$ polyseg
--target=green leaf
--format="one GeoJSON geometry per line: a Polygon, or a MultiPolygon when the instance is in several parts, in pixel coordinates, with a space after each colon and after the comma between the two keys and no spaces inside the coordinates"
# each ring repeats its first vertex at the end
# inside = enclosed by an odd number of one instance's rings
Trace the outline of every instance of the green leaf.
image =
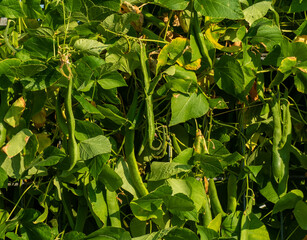
{"type": "Polygon", "coordinates": [[[99,176],[99,181],[101,181],[106,187],[109,191],[115,191],[120,188],[123,184],[123,182],[120,176],[111,168],[106,164],[104,164],[102,168],[101,172],[99,176]]]}
{"type": "Polygon", "coordinates": [[[264,187],[260,189],[260,193],[269,201],[273,203],[276,203],[279,199],[279,197],[276,191],[273,186],[272,182],[270,181],[268,181],[266,182],[264,187]]]}
{"type": "Polygon", "coordinates": [[[52,166],[58,163],[63,160],[66,156],[67,155],[58,148],[53,146],[50,146],[44,149],[43,157],[45,159],[41,161],[35,166],[52,166]]]}
{"type": "Polygon", "coordinates": [[[294,31],[297,36],[306,35],[307,35],[307,20],[305,20],[296,31],[294,31]]]}
{"type": "Polygon", "coordinates": [[[64,236],[64,240],[85,240],[83,239],[87,236],[83,233],[75,231],[73,231],[66,233],[64,236]]]}
{"type": "Polygon", "coordinates": [[[15,135],[12,138],[2,149],[7,155],[10,159],[11,158],[15,156],[23,150],[27,143],[29,139],[33,134],[29,129],[23,129],[20,131],[15,135]]]}
{"type": "Polygon", "coordinates": [[[200,161],[200,163],[202,170],[203,170],[206,177],[211,178],[217,177],[219,174],[223,173],[223,168],[222,166],[219,158],[215,156],[213,156],[206,154],[196,154],[195,156],[195,160],[200,161]]]}
{"type": "Polygon", "coordinates": [[[218,239],[219,235],[218,232],[215,231],[211,229],[207,228],[203,226],[197,225],[197,232],[200,236],[200,240],[209,240],[218,239]]]}
{"type": "Polygon", "coordinates": [[[157,219],[162,218],[163,211],[162,210],[162,204],[165,198],[171,196],[172,192],[171,186],[163,185],[154,190],[154,191],[143,197],[132,201],[130,204],[131,209],[133,213],[139,220],[144,221],[151,219],[157,219]]]}
{"type": "Polygon", "coordinates": [[[240,211],[235,211],[237,212],[231,213],[231,214],[226,216],[226,217],[223,221],[221,227],[221,232],[223,237],[238,236],[240,233],[240,223],[242,216],[243,213],[240,211]]]}
{"type": "Polygon", "coordinates": [[[125,34],[128,33],[129,30],[131,25],[130,23],[139,19],[139,15],[133,12],[129,12],[131,13],[126,13],[121,15],[117,14],[113,14],[107,17],[101,24],[101,26],[105,29],[109,30],[113,32],[121,34],[125,34]]]}
{"type": "Polygon", "coordinates": [[[220,213],[209,223],[208,228],[214,230],[216,232],[218,232],[220,229],[222,221],[222,214],[220,213]]]}
{"type": "Polygon", "coordinates": [[[119,240],[131,240],[131,237],[129,233],[122,228],[111,227],[107,226],[109,227],[104,227],[100,229],[93,232],[83,239],[94,240],[104,240],[108,239],[119,240]]]}
{"type": "Polygon", "coordinates": [[[79,102],[85,111],[91,114],[97,114],[101,117],[104,117],[99,110],[90,103],[82,96],[81,96],[78,91],[77,93],[76,90],[73,94],[74,98],[79,102]]]}
{"type": "Polygon", "coordinates": [[[294,79],[294,83],[298,91],[302,93],[307,94],[307,67],[297,67],[296,75],[295,75],[294,79]]]}
{"type": "Polygon", "coordinates": [[[247,216],[243,214],[241,225],[241,238],[239,239],[246,240],[269,240],[270,238],[269,234],[264,224],[252,213],[251,213],[247,215],[247,216]]]}
{"type": "Polygon", "coordinates": [[[190,170],[191,168],[191,166],[174,162],[156,162],[156,161],[152,163],[151,168],[151,172],[149,176],[149,181],[156,181],[166,179],[174,175],[182,172],[186,172],[190,170]]]}
{"type": "Polygon", "coordinates": [[[84,121],[76,119],[75,122],[76,127],[75,130],[75,136],[78,141],[83,141],[89,138],[96,137],[99,135],[103,135],[104,132],[103,131],[98,125],[92,122],[83,120],[84,121]]]}
{"type": "Polygon", "coordinates": [[[246,101],[245,97],[249,91],[250,81],[246,80],[244,76],[243,70],[239,62],[233,57],[227,55],[223,55],[220,60],[216,65],[215,70],[215,74],[214,79],[219,88],[242,101],[246,101]]]}
{"type": "MultiPolygon", "coordinates": [[[[88,204],[91,210],[93,215],[97,217],[102,223],[107,224],[107,220],[108,214],[107,207],[102,190],[103,187],[100,183],[96,184],[96,180],[92,180],[86,187],[88,204]]],[[[100,225],[99,221],[96,223],[100,225]]]]}
{"type": "Polygon", "coordinates": [[[303,0],[292,0],[291,3],[290,7],[288,12],[291,13],[298,12],[302,12],[307,10],[307,2],[303,0]]]}
{"type": "Polygon", "coordinates": [[[53,57],[54,53],[53,50],[53,40],[50,38],[44,38],[32,37],[24,43],[24,49],[28,51],[30,54],[32,58],[36,58],[47,59],[53,57]]]}
{"type": "Polygon", "coordinates": [[[0,168],[0,188],[7,188],[8,182],[8,176],[5,170],[1,167],[0,168]]]}
{"type": "Polygon", "coordinates": [[[130,230],[132,237],[136,237],[141,236],[146,234],[146,221],[141,221],[138,219],[134,217],[131,221],[130,224],[130,230]]]}
{"type": "Polygon", "coordinates": [[[79,39],[75,42],[74,47],[75,49],[80,51],[81,53],[85,53],[90,55],[99,56],[101,52],[107,48],[109,46],[96,40],[90,39],[79,39]]]}
{"type": "Polygon", "coordinates": [[[22,224],[22,228],[25,232],[25,233],[29,240],[30,239],[37,239],[46,240],[50,240],[54,239],[55,236],[52,233],[51,229],[47,224],[43,223],[39,223],[35,224],[31,222],[25,222],[23,223],[22,224]]]}
{"type": "Polygon", "coordinates": [[[108,153],[106,154],[110,154],[111,152],[111,144],[109,140],[105,136],[101,135],[99,135],[99,136],[87,139],[81,142],[80,142],[79,146],[80,150],[80,155],[81,159],[86,160],[90,159],[98,155],[108,153]]]}
{"type": "Polygon", "coordinates": [[[216,18],[217,18],[240,19],[244,17],[240,4],[239,0],[195,0],[194,3],[194,8],[202,14],[202,15],[211,17],[216,18]]]}
{"type": "Polygon", "coordinates": [[[183,164],[187,165],[188,164],[190,159],[192,158],[194,150],[192,149],[194,148],[188,148],[179,153],[179,155],[174,158],[173,161],[174,162],[183,164]]]}
{"type": "Polygon", "coordinates": [[[24,13],[21,7],[21,5],[19,1],[11,0],[2,0],[0,3],[0,13],[1,17],[14,18],[24,17],[24,13]]]}
{"type": "Polygon", "coordinates": [[[307,213],[307,203],[301,200],[296,203],[296,204],[293,212],[296,219],[299,225],[303,230],[307,230],[307,217],[306,219],[307,213]]]}
{"type": "Polygon", "coordinates": [[[270,8],[271,8],[272,4],[270,1],[262,1],[254,4],[243,10],[244,17],[247,22],[248,22],[251,26],[253,22],[265,16],[270,8]]]}
{"type": "Polygon", "coordinates": [[[23,5],[23,9],[25,13],[26,16],[30,19],[39,19],[37,18],[43,19],[44,17],[44,13],[41,6],[40,5],[41,1],[39,0],[27,0],[23,5]]]}
{"type": "Polygon", "coordinates": [[[126,82],[122,76],[121,74],[116,71],[105,75],[99,80],[97,81],[100,86],[105,89],[110,89],[119,87],[123,87],[128,86],[126,82]]]}
{"type": "Polygon", "coordinates": [[[209,108],[209,104],[206,98],[202,93],[198,94],[194,93],[188,96],[187,96],[180,94],[173,94],[173,96],[171,100],[171,104],[172,116],[169,125],[173,126],[180,123],[185,122],[193,118],[197,118],[202,116],[208,112],[209,108]]]}
{"type": "Polygon", "coordinates": [[[170,8],[168,9],[175,10],[183,10],[188,6],[189,2],[189,0],[154,0],[155,3],[162,6],[163,7],[170,8]]]}
{"type": "Polygon", "coordinates": [[[304,196],[303,192],[297,189],[294,189],[289,192],[280,199],[278,200],[274,206],[272,214],[274,214],[283,211],[287,209],[291,209],[295,207],[296,203],[304,198],[304,196]]]}
{"type": "Polygon", "coordinates": [[[133,185],[127,162],[122,159],[124,158],[122,158],[117,162],[116,166],[116,170],[115,168],[116,173],[120,176],[123,182],[122,188],[131,193],[135,198],[137,195],[133,186],[133,185]]]}
{"type": "Polygon", "coordinates": [[[110,154],[102,154],[98,155],[84,162],[88,166],[90,174],[91,175],[96,179],[97,179],[103,168],[103,167],[108,160],[109,160],[110,156],[110,154]]]}
{"type": "Polygon", "coordinates": [[[250,40],[252,44],[256,44],[258,43],[264,45],[268,51],[271,51],[275,45],[278,45],[282,43],[283,37],[281,31],[278,26],[274,25],[272,21],[273,20],[266,19],[265,17],[254,22],[248,32],[247,37],[252,39],[250,40]]]}

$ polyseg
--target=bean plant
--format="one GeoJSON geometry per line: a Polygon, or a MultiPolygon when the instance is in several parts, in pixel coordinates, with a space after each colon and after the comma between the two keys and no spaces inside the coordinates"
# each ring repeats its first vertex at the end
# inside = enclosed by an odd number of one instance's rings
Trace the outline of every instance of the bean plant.
{"type": "Polygon", "coordinates": [[[307,239],[307,157],[306,153],[307,129],[307,0],[148,0],[1,0],[0,5],[0,239],[23,240],[90,240],[109,239],[126,240],[183,239],[196,240],[231,239],[250,240],[283,239],[307,239]]]}

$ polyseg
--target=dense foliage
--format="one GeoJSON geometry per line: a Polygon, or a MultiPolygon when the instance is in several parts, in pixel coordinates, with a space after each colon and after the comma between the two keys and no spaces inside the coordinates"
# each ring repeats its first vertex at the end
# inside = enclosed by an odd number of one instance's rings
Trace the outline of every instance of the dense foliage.
{"type": "Polygon", "coordinates": [[[1,0],[0,5],[0,134],[0,239],[48,240],[119,239],[123,240],[178,239],[200,240],[223,239],[306,239],[307,233],[306,149],[307,131],[307,0],[149,0],[103,0],[1,0]]]}

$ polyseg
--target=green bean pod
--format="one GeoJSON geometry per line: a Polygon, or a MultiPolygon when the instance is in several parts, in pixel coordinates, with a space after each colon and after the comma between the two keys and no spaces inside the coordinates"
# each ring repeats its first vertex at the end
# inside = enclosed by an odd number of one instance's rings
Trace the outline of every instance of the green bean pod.
{"type": "Polygon", "coordinates": [[[56,104],[55,108],[56,116],[56,120],[58,125],[60,129],[67,138],[68,135],[68,130],[66,122],[62,114],[61,106],[61,102],[60,91],[57,96],[56,104]]]}
{"type": "Polygon", "coordinates": [[[285,173],[285,166],[279,151],[279,145],[281,141],[282,137],[281,115],[280,109],[280,105],[276,98],[274,94],[272,94],[272,98],[273,98],[271,105],[271,110],[273,118],[273,137],[272,158],[272,170],[274,178],[277,183],[279,183],[283,177],[285,173]]]}
{"type": "Polygon", "coordinates": [[[203,33],[201,32],[200,25],[198,18],[197,11],[194,11],[194,21],[191,21],[192,27],[189,28],[192,29],[193,29],[198,46],[201,54],[207,61],[209,64],[210,68],[212,68],[213,62],[212,64],[212,60],[209,55],[208,49],[207,49],[203,33]]]}
{"type": "Polygon", "coordinates": [[[291,144],[292,134],[291,136],[292,130],[292,126],[290,109],[290,105],[288,101],[287,101],[285,105],[283,107],[284,114],[283,121],[282,144],[281,148],[279,149],[279,153],[282,159],[284,167],[284,173],[278,185],[278,193],[280,197],[287,193],[287,189],[289,174],[289,164],[290,158],[291,144]]]}
{"type": "Polygon", "coordinates": [[[179,145],[175,134],[173,132],[171,135],[173,148],[174,148],[177,154],[180,154],[181,153],[181,149],[179,145]]]}
{"type": "Polygon", "coordinates": [[[70,171],[75,165],[78,159],[79,152],[78,151],[78,146],[75,137],[75,120],[72,107],[72,93],[73,83],[73,79],[72,77],[68,80],[68,84],[67,93],[65,99],[65,107],[67,120],[68,136],[68,147],[69,163],[69,167],[68,171],[70,171]]]}
{"type": "Polygon", "coordinates": [[[109,217],[111,224],[112,227],[116,227],[121,228],[120,210],[119,208],[116,191],[114,191],[112,192],[107,189],[106,190],[106,197],[108,209],[109,217]]]}
{"type": "Polygon", "coordinates": [[[202,205],[204,210],[203,223],[204,226],[207,227],[208,227],[209,224],[212,220],[212,215],[210,207],[209,200],[207,194],[205,194],[204,201],[203,200],[203,205],[202,205]]]}
{"type": "Polygon", "coordinates": [[[209,180],[209,195],[212,208],[213,212],[215,215],[215,216],[219,214],[220,213],[223,215],[221,216],[225,216],[226,214],[223,210],[218,196],[214,180],[215,179],[211,178],[209,180]]]}
{"type": "Polygon", "coordinates": [[[148,65],[147,63],[148,61],[146,53],[146,48],[143,44],[142,41],[140,44],[141,48],[140,59],[141,65],[144,81],[144,87],[146,106],[147,127],[148,141],[149,147],[153,150],[158,150],[157,148],[153,147],[153,143],[155,136],[155,124],[153,106],[152,98],[152,94],[149,93],[150,87],[150,82],[151,82],[148,65]]]}
{"type": "Polygon", "coordinates": [[[227,188],[228,201],[227,202],[227,212],[231,213],[236,211],[237,203],[237,179],[235,175],[231,173],[228,179],[227,188]]]}
{"type": "Polygon", "coordinates": [[[148,191],[145,186],[140,175],[135,155],[134,142],[135,129],[134,128],[137,106],[137,91],[135,91],[135,92],[132,103],[128,112],[127,115],[128,120],[132,123],[132,126],[128,123],[125,129],[125,139],[124,148],[127,162],[133,186],[137,194],[139,198],[148,194],[148,191]]]}

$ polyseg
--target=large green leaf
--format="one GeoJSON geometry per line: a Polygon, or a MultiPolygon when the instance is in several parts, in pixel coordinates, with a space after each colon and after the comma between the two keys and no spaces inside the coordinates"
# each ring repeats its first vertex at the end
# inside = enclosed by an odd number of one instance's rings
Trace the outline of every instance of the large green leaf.
{"type": "Polygon", "coordinates": [[[105,136],[101,135],[95,137],[87,139],[81,142],[80,142],[79,146],[80,150],[80,155],[81,159],[86,160],[90,159],[98,155],[103,154],[107,154],[111,153],[111,144],[109,140],[105,136]]]}
{"type": "Polygon", "coordinates": [[[79,39],[75,42],[74,47],[75,49],[80,51],[81,53],[85,53],[90,55],[99,56],[100,53],[108,47],[108,45],[100,42],[96,40],[90,39],[79,39]]]}
{"type": "Polygon", "coordinates": [[[240,64],[236,59],[232,57],[227,55],[223,55],[220,60],[220,61],[217,62],[215,69],[215,74],[214,79],[219,88],[242,101],[246,101],[245,95],[249,92],[251,86],[250,81],[246,80],[244,76],[243,70],[240,64]]]}
{"type": "Polygon", "coordinates": [[[172,126],[189,120],[193,118],[197,118],[202,116],[208,112],[209,108],[209,104],[206,98],[202,93],[198,94],[196,93],[192,93],[192,94],[188,96],[181,94],[173,94],[173,96],[171,100],[171,105],[172,115],[169,126],[172,126]]]}
{"type": "Polygon", "coordinates": [[[96,232],[93,232],[83,239],[94,240],[105,240],[109,239],[116,240],[131,240],[131,237],[129,233],[122,228],[110,227],[108,226],[95,231],[96,232]]]}
{"type": "Polygon", "coordinates": [[[6,188],[8,184],[8,176],[5,170],[1,167],[0,168],[0,188],[6,188]]]}
{"type": "Polygon", "coordinates": [[[250,25],[255,21],[265,16],[268,11],[271,7],[272,3],[269,1],[262,1],[254,4],[243,10],[244,17],[245,19],[250,25]]]}
{"type": "Polygon", "coordinates": [[[25,109],[26,105],[26,103],[23,97],[20,97],[12,104],[6,113],[4,117],[4,121],[11,126],[15,128],[16,127],[19,125],[19,122],[22,115],[25,109]]]}
{"type": "Polygon", "coordinates": [[[297,202],[303,199],[304,196],[303,192],[297,189],[294,189],[289,192],[280,199],[277,202],[274,206],[272,214],[277,213],[282,211],[286,209],[290,209],[294,208],[297,202]]]}
{"type": "Polygon", "coordinates": [[[24,17],[24,13],[21,7],[21,3],[19,1],[13,0],[2,0],[0,3],[0,13],[1,17],[14,18],[24,17]]]}
{"type": "Polygon", "coordinates": [[[269,240],[270,238],[269,234],[265,226],[257,217],[257,216],[252,213],[251,213],[247,215],[247,216],[243,214],[241,225],[241,240],[269,240]]]}
{"type": "Polygon", "coordinates": [[[103,191],[102,192],[103,185],[98,183],[96,183],[96,180],[92,180],[86,187],[88,199],[88,204],[91,210],[93,215],[97,217],[102,223],[106,224],[107,222],[108,213],[107,209],[107,205],[105,201],[103,191]]]}
{"type": "Polygon", "coordinates": [[[174,10],[183,10],[188,6],[189,2],[189,0],[154,0],[155,3],[167,8],[174,10]]]}
{"type": "Polygon", "coordinates": [[[289,10],[289,13],[298,12],[302,12],[307,10],[307,2],[304,0],[292,0],[291,3],[289,10]]]}
{"type": "Polygon", "coordinates": [[[190,170],[191,168],[191,166],[174,162],[153,162],[151,166],[151,172],[149,176],[149,181],[156,181],[166,179],[174,175],[182,172],[186,172],[190,170]]]}
{"type": "Polygon", "coordinates": [[[250,40],[252,44],[256,44],[258,43],[264,45],[268,51],[271,51],[275,45],[280,45],[283,39],[283,37],[281,31],[278,26],[274,25],[273,21],[270,20],[265,18],[261,18],[253,23],[251,27],[248,32],[247,37],[252,39],[250,40]]]}
{"type": "Polygon", "coordinates": [[[106,154],[101,154],[94,157],[93,158],[86,161],[85,162],[86,165],[88,166],[90,174],[96,179],[98,179],[98,177],[102,170],[105,163],[109,160],[110,156],[110,154],[106,154]]]}
{"type": "Polygon", "coordinates": [[[194,8],[202,14],[202,15],[211,17],[216,18],[217,18],[240,19],[244,17],[240,4],[239,0],[195,0],[194,3],[194,8]]]}
{"type": "Polygon", "coordinates": [[[296,203],[296,204],[293,212],[296,219],[299,225],[302,229],[307,230],[307,217],[306,219],[307,213],[307,203],[301,200],[296,203]]]}
{"type": "Polygon", "coordinates": [[[104,164],[104,165],[99,176],[99,181],[101,181],[106,187],[109,191],[115,191],[121,187],[123,183],[123,182],[120,176],[111,168],[106,164],[104,164]]]}
{"type": "Polygon", "coordinates": [[[219,174],[223,173],[223,167],[222,167],[220,158],[218,158],[218,157],[206,154],[196,154],[195,156],[195,160],[200,161],[200,163],[201,167],[204,172],[205,176],[209,178],[217,177],[219,174]]]}
{"type": "Polygon", "coordinates": [[[80,120],[76,119],[75,122],[76,127],[75,132],[75,136],[78,141],[83,141],[89,138],[95,137],[99,135],[103,135],[104,132],[103,131],[98,125],[92,122],[88,121],[80,120]]]}

